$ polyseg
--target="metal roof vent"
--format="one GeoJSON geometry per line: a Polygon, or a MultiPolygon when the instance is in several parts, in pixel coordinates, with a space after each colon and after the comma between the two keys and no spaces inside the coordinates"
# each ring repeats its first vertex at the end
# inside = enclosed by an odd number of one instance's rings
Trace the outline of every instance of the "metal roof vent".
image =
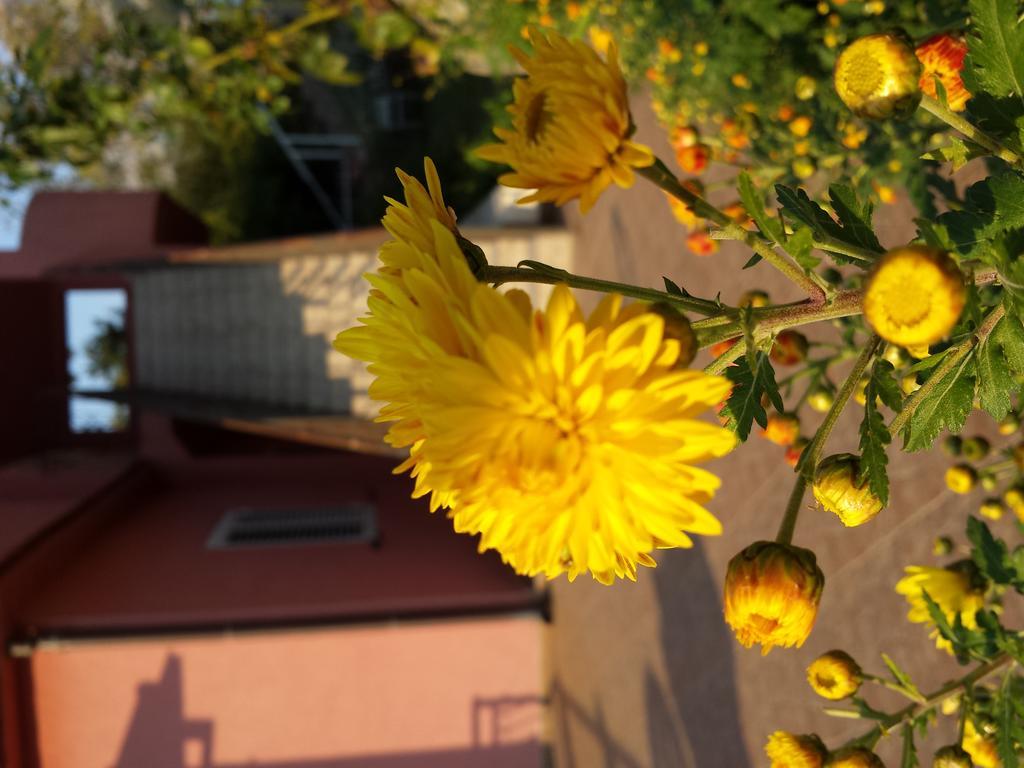
{"type": "Polygon", "coordinates": [[[344,542],[351,543],[375,543],[378,536],[375,506],[367,503],[355,502],[329,507],[279,509],[265,508],[238,508],[227,511],[215,527],[207,541],[208,549],[228,549],[283,546],[295,546],[344,542]]]}

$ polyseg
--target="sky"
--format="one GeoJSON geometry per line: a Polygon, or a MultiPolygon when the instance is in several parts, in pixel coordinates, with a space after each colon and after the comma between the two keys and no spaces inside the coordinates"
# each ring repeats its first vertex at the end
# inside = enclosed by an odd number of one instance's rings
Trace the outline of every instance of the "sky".
{"type": "MultiPolygon", "coordinates": [[[[103,378],[91,376],[88,371],[88,360],[85,353],[86,344],[96,334],[96,320],[116,317],[126,309],[127,299],[125,291],[118,289],[69,290],[65,295],[66,341],[69,353],[68,369],[73,378],[73,389],[85,389],[102,390],[110,388],[110,382],[103,378]]],[[[109,429],[118,411],[119,405],[105,400],[72,396],[70,403],[70,425],[73,432],[96,429],[103,430],[109,429]]]]}

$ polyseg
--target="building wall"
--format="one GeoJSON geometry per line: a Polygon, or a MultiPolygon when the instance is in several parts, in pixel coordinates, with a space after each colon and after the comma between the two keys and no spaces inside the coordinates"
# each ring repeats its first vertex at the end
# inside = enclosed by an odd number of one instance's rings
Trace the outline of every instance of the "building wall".
{"type": "Polygon", "coordinates": [[[98,643],[37,651],[31,661],[40,764],[46,768],[239,768],[258,764],[262,768],[387,768],[405,766],[424,768],[529,768],[541,765],[542,620],[526,615],[425,623],[398,623],[351,628],[158,641],[98,643]]]}

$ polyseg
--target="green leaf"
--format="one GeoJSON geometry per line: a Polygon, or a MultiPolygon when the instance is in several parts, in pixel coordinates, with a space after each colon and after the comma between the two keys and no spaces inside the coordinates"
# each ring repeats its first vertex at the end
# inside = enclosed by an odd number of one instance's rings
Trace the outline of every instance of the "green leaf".
{"type": "Polygon", "coordinates": [[[953,643],[954,647],[961,643],[961,639],[957,635],[940,606],[933,599],[926,590],[922,589],[921,596],[927,607],[931,621],[936,627],[941,637],[953,643]]]}
{"type": "Polygon", "coordinates": [[[1019,763],[1013,737],[1015,729],[1014,696],[1010,686],[1012,675],[1006,675],[1000,690],[996,706],[997,725],[996,734],[997,747],[1003,768],[1018,768],[1019,763]]]}
{"type": "Polygon", "coordinates": [[[973,143],[969,144],[960,138],[950,137],[949,144],[926,153],[920,158],[922,159],[951,164],[951,170],[955,172],[972,159],[990,154],[989,151],[973,143]]]}
{"type": "Polygon", "coordinates": [[[1015,94],[1024,98],[1024,27],[1018,19],[1019,10],[1017,0],[970,0],[971,27],[968,39],[971,65],[974,75],[987,91],[994,95],[1003,96],[1015,94]]]}
{"type": "Polygon", "coordinates": [[[975,390],[975,369],[972,351],[966,354],[962,360],[942,377],[917,405],[904,430],[904,450],[915,451],[929,448],[943,428],[957,434],[963,427],[966,419],[972,408],[975,390]]]}
{"type": "Polygon", "coordinates": [[[880,253],[884,251],[873,231],[872,222],[873,205],[867,200],[861,205],[853,188],[845,184],[835,183],[829,186],[829,196],[843,229],[844,239],[867,249],[880,253]]]}
{"type": "Polygon", "coordinates": [[[956,250],[956,246],[950,237],[946,227],[939,223],[926,219],[920,218],[914,220],[918,227],[918,238],[928,245],[937,248],[948,251],[952,251],[956,250]]]}
{"type": "Polygon", "coordinates": [[[744,170],[739,177],[739,191],[741,200],[748,215],[754,220],[762,234],[775,243],[786,243],[786,238],[780,221],[768,216],[760,193],[753,183],[749,175],[744,170]]]}
{"type": "Polygon", "coordinates": [[[663,275],[663,280],[666,292],[674,296],[687,297],[692,296],[688,292],[673,281],[663,275]]]}
{"type": "Polygon", "coordinates": [[[998,584],[1009,585],[1019,585],[1021,576],[1013,565],[1005,542],[994,537],[986,524],[977,518],[969,517],[967,523],[967,537],[973,546],[971,554],[974,563],[986,578],[998,584]]]}
{"type": "MultiPolygon", "coordinates": [[[[1010,412],[1012,405],[1011,395],[1019,389],[1011,373],[1005,352],[993,328],[992,334],[981,344],[976,353],[977,361],[978,394],[981,406],[996,420],[1001,420],[1010,412]]],[[[1010,317],[1003,317],[997,324],[996,328],[1003,324],[1014,325],[1020,328],[1020,322],[1010,317]]]]}
{"type": "Polygon", "coordinates": [[[924,697],[905,672],[886,654],[882,653],[883,660],[893,677],[896,683],[913,696],[923,700],[924,697]]]}
{"type": "Polygon", "coordinates": [[[721,413],[726,420],[726,426],[737,434],[741,440],[747,440],[753,421],[763,427],[767,426],[767,414],[761,403],[762,395],[767,394],[776,408],[781,412],[784,408],[778,389],[773,370],[767,355],[759,350],[753,353],[753,365],[749,360],[749,355],[741,358],[726,369],[725,375],[733,384],[733,389],[721,413]]]}
{"type": "Polygon", "coordinates": [[[865,389],[865,399],[864,416],[860,426],[860,463],[858,484],[867,480],[870,490],[884,505],[888,503],[889,489],[886,447],[891,441],[891,435],[877,406],[877,399],[879,395],[879,379],[884,375],[879,372],[879,363],[884,363],[891,371],[892,367],[887,361],[876,361],[865,389]]]}
{"type": "Polygon", "coordinates": [[[815,234],[844,240],[842,229],[823,208],[809,198],[804,190],[791,188],[778,183],[775,188],[778,199],[782,209],[794,219],[810,227],[815,234]]]}
{"type": "Polygon", "coordinates": [[[902,727],[902,738],[903,742],[901,760],[900,764],[901,768],[918,768],[919,764],[913,736],[913,729],[910,723],[905,723],[902,727]]]}
{"type": "Polygon", "coordinates": [[[813,254],[813,232],[808,227],[800,227],[789,239],[786,244],[786,249],[799,265],[808,271],[814,270],[821,262],[821,258],[813,254]]]}
{"type": "Polygon", "coordinates": [[[993,329],[988,339],[989,343],[998,345],[1002,351],[1009,369],[1017,375],[1024,375],[1024,324],[1009,317],[1004,317],[993,329]]]}
{"type": "Polygon", "coordinates": [[[976,183],[967,189],[962,210],[948,212],[938,217],[938,223],[946,228],[959,253],[965,257],[977,257],[988,263],[992,263],[991,244],[998,236],[1011,230],[1024,227],[1024,178],[1018,173],[1008,170],[976,183]]]}

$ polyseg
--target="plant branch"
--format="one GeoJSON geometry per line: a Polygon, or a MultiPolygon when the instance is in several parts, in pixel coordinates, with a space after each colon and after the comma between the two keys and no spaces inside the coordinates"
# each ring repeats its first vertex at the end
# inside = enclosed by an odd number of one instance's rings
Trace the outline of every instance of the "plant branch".
{"type": "Polygon", "coordinates": [[[1012,657],[1004,653],[979,666],[959,679],[947,683],[924,697],[924,701],[910,704],[894,713],[861,736],[847,742],[843,747],[852,746],[862,742],[871,737],[877,732],[877,736],[884,736],[903,723],[912,721],[937,706],[951,694],[969,688],[1013,661],[1012,657]]]}
{"type": "Polygon", "coordinates": [[[797,521],[807,486],[807,478],[801,473],[797,477],[775,539],[778,544],[791,544],[797,521]]]}
{"type": "Polygon", "coordinates": [[[918,406],[947,374],[955,368],[972,350],[975,346],[985,340],[996,324],[1003,316],[1005,311],[1003,305],[998,305],[985,319],[973,334],[951,349],[933,374],[913,394],[908,397],[899,413],[894,417],[889,426],[890,433],[894,435],[901,431],[907,424],[918,406]]]}
{"type": "Polygon", "coordinates": [[[996,139],[978,128],[963,117],[942,104],[938,100],[927,95],[923,95],[920,103],[920,107],[958,131],[971,141],[987,150],[997,157],[1011,164],[1021,166],[1023,161],[1020,155],[1005,147],[996,139]]]}
{"type": "Polygon", "coordinates": [[[771,244],[754,232],[747,230],[739,225],[723,212],[698,195],[685,188],[676,177],[659,158],[653,165],[638,169],[638,173],[684,203],[696,214],[713,222],[721,228],[716,238],[741,241],[806,292],[813,301],[820,303],[826,299],[826,292],[816,275],[813,277],[788,256],[778,253],[771,244]]]}
{"type": "Polygon", "coordinates": [[[510,282],[522,282],[548,284],[566,284],[570,287],[606,293],[615,293],[651,302],[668,302],[681,308],[704,315],[714,315],[735,310],[714,301],[688,296],[682,296],[661,291],[572,274],[563,270],[553,269],[549,272],[525,267],[512,267],[487,265],[478,276],[481,281],[498,285],[510,282]]]}
{"type": "Polygon", "coordinates": [[[746,339],[740,339],[737,343],[724,352],[703,369],[705,374],[714,375],[719,375],[731,364],[743,355],[746,351],[746,339]]]}

